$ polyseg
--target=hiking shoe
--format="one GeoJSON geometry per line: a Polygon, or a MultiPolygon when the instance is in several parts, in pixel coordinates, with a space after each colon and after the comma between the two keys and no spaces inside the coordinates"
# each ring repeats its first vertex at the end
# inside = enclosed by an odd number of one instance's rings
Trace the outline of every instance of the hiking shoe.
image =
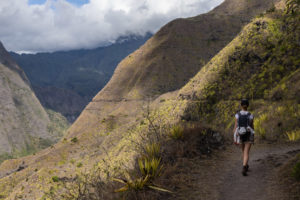
{"type": "Polygon", "coordinates": [[[247,173],[249,170],[249,165],[247,163],[246,168],[247,173]]]}
{"type": "Polygon", "coordinates": [[[242,173],[243,176],[247,176],[247,166],[243,166],[242,173]]]}

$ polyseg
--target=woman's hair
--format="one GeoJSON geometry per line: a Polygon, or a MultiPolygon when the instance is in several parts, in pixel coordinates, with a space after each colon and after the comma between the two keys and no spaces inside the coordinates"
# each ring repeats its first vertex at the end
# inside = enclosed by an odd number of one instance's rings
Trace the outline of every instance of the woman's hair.
{"type": "Polygon", "coordinates": [[[249,105],[249,101],[246,99],[242,99],[241,102],[241,106],[245,108],[247,108],[249,105]]]}

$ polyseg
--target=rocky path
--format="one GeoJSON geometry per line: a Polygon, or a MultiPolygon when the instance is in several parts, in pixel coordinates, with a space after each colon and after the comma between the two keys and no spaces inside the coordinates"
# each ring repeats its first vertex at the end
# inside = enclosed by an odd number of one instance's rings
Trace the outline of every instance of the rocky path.
{"type": "Polygon", "coordinates": [[[224,149],[214,153],[210,158],[204,159],[200,159],[194,163],[194,167],[192,172],[196,181],[190,188],[180,192],[185,195],[175,197],[174,199],[205,200],[291,200],[283,194],[278,184],[278,171],[288,160],[292,158],[300,152],[300,143],[289,143],[287,144],[257,144],[251,147],[249,167],[250,165],[250,169],[247,176],[242,175],[242,160],[241,150],[237,147],[233,145],[227,146],[224,149]]]}
{"type": "Polygon", "coordinates": [[[241,175],[241,161],[235,158],[241,158],[241,156],[237,155],[241,152],[234,150],[230,155],[232,163],[231,162],[232,168],[224,175],[222,185],[220,188],[219,199],[226,200],[247,200],[251,199],[260,200],[282,200],[282,195],[278,195],[278,191],[276,187],[276,173],[277,168],[284,164],[288,159],[294,156],[298,153],[300,153],[300,145],[260,145],[254,146],[251,152],[251,159],[249,163],[250,167],[250,170],[247,177],[241,175]]]}

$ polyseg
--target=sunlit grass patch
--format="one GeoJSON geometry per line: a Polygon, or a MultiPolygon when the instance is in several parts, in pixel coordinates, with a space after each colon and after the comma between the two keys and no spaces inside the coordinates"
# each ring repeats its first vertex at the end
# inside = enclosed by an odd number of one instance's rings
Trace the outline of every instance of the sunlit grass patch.
{"type": "Polygon", "coordinates": [[[263,114],[262,114],[257,118],[254,120],[254,126],[257,133],[264,139],[266,136],[266,131],[264,127],[263,128],[263,124],[267,121],[268,117],[269,116],[265,113],[263,114]]]}
{"type": "Polygon", "coordinates": [[[151,144],[147,144],[145,147],[145,150],[147,155],[145,155],[149,158],[154,158],[159,157],[159,156],[161,152],[161,145],[158,143],[149,143],[151,144]]]}
{"type": "Polygon", "coordinates": [[[286,134],[288,137],[289,141],[296,141],[300,139],[300,129],[296,129],[298,130],[294,130],[286,133],[286,134]]]}
{"type": "Polygon", "coordinates": [[[183,139],[184,135],[184,128],[180,125],[176,125],[172,126],[169,132],[169,135],[172,139],[179,140],[183,139]]]}

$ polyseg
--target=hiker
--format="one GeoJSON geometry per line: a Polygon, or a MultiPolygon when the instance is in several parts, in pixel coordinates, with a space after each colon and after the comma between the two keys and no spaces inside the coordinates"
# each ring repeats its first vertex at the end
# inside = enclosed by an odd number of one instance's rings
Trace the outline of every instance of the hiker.
{"type": "Polygon", "coordinates": [[[241,146],[243,157],[243,164],[242,173],[245,177],[247,174],[247,172],[249,168],[248,162],[249,158],[249,152],[252,144],[254,144],[254,129],[253,122],[254,118],[252,114],[247,110],[249,106],[249,102],[246,98],[241,101],[241,110],[235,114],[234,138],[234,143],[241,146]]]}

